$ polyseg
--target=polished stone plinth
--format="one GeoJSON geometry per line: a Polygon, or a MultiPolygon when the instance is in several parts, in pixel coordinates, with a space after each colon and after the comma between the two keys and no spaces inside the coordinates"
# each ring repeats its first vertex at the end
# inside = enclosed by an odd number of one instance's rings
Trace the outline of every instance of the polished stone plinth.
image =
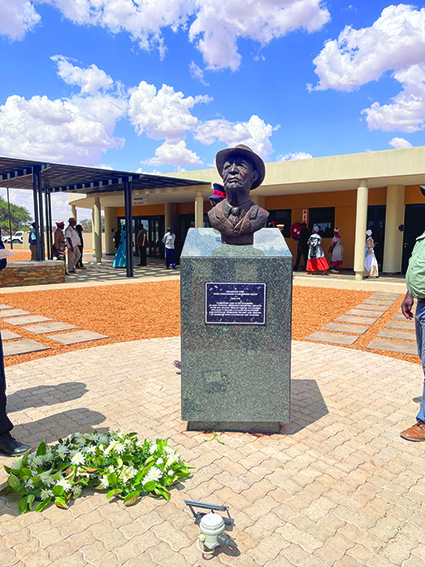
{"type": "MultiPolygon", "coordinates": [[[[203,429],[275,432],[279,430],[279,423],[289,422],[290,388],[292,271],[292,256],[279,230],[266,228],[255,233],[253,245],[228,245],[221,242],[220,234],[213,229],[189,229],[181,257],[181,293],[182,419],[189,422],[188,429],[203,429]],[[252,318],[252,324],[243,315],[237,324],[215,322],[208,325],[210,306],[206,299],[207,282],[253,284],[252,289],[255,298],[260,284],[265,284],[264,315],[266,320],[261,323],[261,314],[252,318]]],[[[213,322],[220,318],[212,317],[213,322]]]]}

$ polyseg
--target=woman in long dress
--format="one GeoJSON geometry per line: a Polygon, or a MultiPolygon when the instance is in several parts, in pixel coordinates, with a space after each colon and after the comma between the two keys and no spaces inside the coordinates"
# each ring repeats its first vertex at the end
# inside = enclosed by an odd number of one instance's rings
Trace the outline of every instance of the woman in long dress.
{"type": "Polygon", "coordinates": [[[366,235],[367,239],[366,239],[365,262],[365,269],[367,274],[366,278],[368,276],[374,278],[378,278],[379,276],[378,264],[374,253],[374,249],[375,245],[374,241],[372,237],[372,230],[366,230],[366,235]]]}
{"type": "Polygon", "coordinates": [[[343,248],[341,244],[341,237],[339,233],[339,228],[334,228],[334,234],[331,245],[328,252],[331,252],[331,256],[330,263],[332,267],[330,271],[334,273],[339,273],[339,268],[342,264],[343,258],[343,248]]]}
{"type": "Polygon", "coordinates": [[[312,233],[309,239],[308,243],[309,247],[307,265],[306,269],[309,274],[311,274],[316,271],[322,271],[323,275],[326,275],[329,267],[322,248],[321,247],[321,243],[322,239],[318,233],[319,232],[319,228],[316,224],[313,228],[312,233]]]}
{"type": "MultiPolygon", "coordinates": [[[[120,238],[120,243],[116,253],[112,264],[114,268],[125,268],[127,265],[127,261],[126,238],[126,232],[124,227],[122,227],[120,238]]],[[[134,264],[134,257],[133,259],[133,266],[134,264]]]]}

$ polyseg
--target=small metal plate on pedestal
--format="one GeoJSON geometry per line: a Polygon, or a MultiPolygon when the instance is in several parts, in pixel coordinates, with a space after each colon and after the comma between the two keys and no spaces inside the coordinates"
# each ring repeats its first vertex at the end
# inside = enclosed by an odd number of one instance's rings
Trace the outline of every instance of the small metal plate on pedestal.
{"type": "Polygon", "coordinates": [[[241,325],[266,325],[266,283],[239,283],[205,282],[205,324],[212,324],[241,325]]]}

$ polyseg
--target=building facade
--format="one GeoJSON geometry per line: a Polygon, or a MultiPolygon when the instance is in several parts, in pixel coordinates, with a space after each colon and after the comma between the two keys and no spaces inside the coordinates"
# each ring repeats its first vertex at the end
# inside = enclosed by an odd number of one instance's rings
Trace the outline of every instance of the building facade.
{"type": "MultiPolygon", "coordinates": [[[[289,237],[290,225],[305,220],[309,226],[319,225],[325,252],[330,245],[334,227],[340,228],[344,253],[343,268],[355,271],[357,279],[363,278],[366,229],[372,229],[376,247],[375,251],[381,271],[385,273],[404,273],[417,236],[425,230],[425,202],[419,188],[425,181],[425,147],[412,148],[317,158],[296,161],[267,163],[265,180],[261,186],[251,193],[252,199],[270,212],[270,219],[285,225],[284,235],[292,254],[296,255],[296,242],[289,237]]],[[[133,230],[136,235],[141,224],[147,228],[149,239],[148,255],[160,258],[162,254],[161,239],[168,226],[175,226],[181,245],[190,226],[208,226],[207,213],[210,207],[208,199],[211,190],[207,185],[181,188],[167,188],[137,192],[133,196],[133,230]]],[[[68,202],[73,206],[93,209],[100,206],[105,214],[105,253],[114,254],[113,235],[124,215],[124,198],[122,192],[99,194],[95,197],[71,195],[68,202]]],[[[187,171],[172,176],[213,183],[220,181],[217,171],[212,169],[187,171]]]]}

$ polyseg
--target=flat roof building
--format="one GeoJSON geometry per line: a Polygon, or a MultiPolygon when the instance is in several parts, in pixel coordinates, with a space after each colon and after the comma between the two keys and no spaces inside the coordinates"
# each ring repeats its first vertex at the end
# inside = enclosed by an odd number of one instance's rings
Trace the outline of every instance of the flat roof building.
{"type": "MultiPolygon", "coordinates": [[[[343,268],[354,270],[358,279],[363,277],[366,229],[371,228],[377,245],[375,251],[381,271],[385,273],[404,273],[417,236],[425,230],[425,202],[419,188],[425,181],[425,146],[309,159],[266,163],[266,176],[262,185],[251,193],[252,199],[270,212],[270,221],[275,220],[285,225],[285,236],[292,253],[296,253],[296,242],[289,237],[290,224],[305,220],[309,226],[318,223],[323,239],[323,248],[326,252],[330,244],[334,227],[339,227],[344,249],[343,268]]],[[[148,230],[150,256],[161,256],[161,237],[169,226],[175,226],[182,243],[190,226],[208,226],[207,212],[210,207],[208,196],[212,193],[209,184],[179,187],[162,187],[133,191],[133,213],[134,233],[143,224],[148,230]]],[[[106,231],[105,253],[114,254],[112,231],[124,217],[124,196],[122,191],[103,193],[99,191],[94,195],[69,194],[69,205],[92,209],[99,206],[104,210],[106,231]]],[[[211,169],[173,173],[172,177],[211,183],[220,182],[218,171],[211,169]]]]}

